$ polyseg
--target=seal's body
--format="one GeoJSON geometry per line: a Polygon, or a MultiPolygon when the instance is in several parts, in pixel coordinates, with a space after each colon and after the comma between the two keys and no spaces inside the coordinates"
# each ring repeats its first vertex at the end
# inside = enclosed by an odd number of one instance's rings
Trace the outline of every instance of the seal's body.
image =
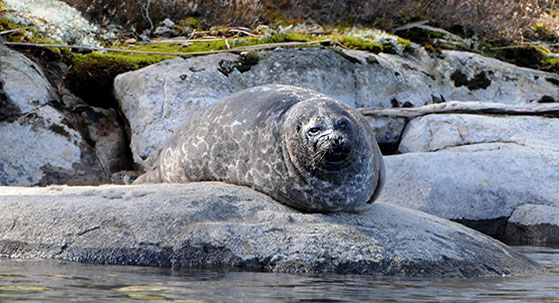
{"type": "Polygon", "coordinates": [[[184,123],[163,147],[154,168],[139,178],[135,183],[182,183],[200,181],[218,181],[247,186],[266,194],[280,202],[303,211],[333,212],[338,211],[362,211],[377,198],[384,182],[384,166],[381,154],[372,131],[362,116],[347,105],[314,91],[297,87],[280,85],[267,85],[244,90],[201,110],[193,117],[184,123]]]}

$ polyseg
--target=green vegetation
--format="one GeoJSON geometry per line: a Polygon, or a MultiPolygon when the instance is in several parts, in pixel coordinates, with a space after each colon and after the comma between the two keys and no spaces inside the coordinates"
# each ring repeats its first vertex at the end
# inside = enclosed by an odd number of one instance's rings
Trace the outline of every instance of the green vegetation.
{"type": "Polygon", "coordinates": [[[342,36],[337,39],[337,41],[346,47],[350,49],[366,50],[374,53],[378,53],[384,51],[384,46],[379,43],[371,42],[370,40],[358,37],[346,36],[342,36]]]}
{"type": "MultiPolygon", "coordinates": [[[[15,29],[23,27],[9,20],[5,17],[0,17],[0,31],[5,31],[15,29]]],[[[3,5],[0,1],[0,8],[2,8],[1,5],[3,5]]],[[[23,30],[19,32],[23,32],[26,30],[23,30]]]]}
{"type": "Polygon", "coordinates": [[[170,58],[170,56],[144,55],[117,53],[104,54],[94,52],[87,54],[71,53],[66,56],[70,66],[64,77],[64,81],[67,88],[86,102],[92,105],[102,107],[111,107],[113,100],[112,94],[113,80],[118,74],[138,69],[157,62],[170,58]]]}
{"type": "Polygon", "coordinates": [[[520,66],[554,72],[559,72],[559,58],[549,56],[550,50],[542,46],[532,45],[513,45],[515,46],[510,46],[492,49],[485,54],[520,66]]]}

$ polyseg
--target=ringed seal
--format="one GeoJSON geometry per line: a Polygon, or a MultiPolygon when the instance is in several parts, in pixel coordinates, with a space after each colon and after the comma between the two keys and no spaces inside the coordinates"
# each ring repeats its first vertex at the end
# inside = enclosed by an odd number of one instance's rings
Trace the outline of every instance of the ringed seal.
{"type": "Polygon", "coordinates": [[[379,195],[384,183],[384,163],[373,132],[362,115],[347,105],[315,91],[287,85],[265,85],[244,90],[200,110],[182,125],[163,147],[153,168],[133,183],[182,183],[200,181],[218,181],[250,187],[265,194],[282,203],[300,210],[312,212],[359,211],[365,210],[379,195]]]}

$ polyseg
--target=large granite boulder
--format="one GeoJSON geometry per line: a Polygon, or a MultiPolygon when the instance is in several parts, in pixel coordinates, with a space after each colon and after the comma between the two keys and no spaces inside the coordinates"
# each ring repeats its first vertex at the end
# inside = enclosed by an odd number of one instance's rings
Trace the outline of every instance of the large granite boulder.
{"type": "Polygon", "coordinates": [[[559,119],[536,116],[495,116],[464,114],[434,114],[413,119],[408,124],[403,134],[399,147],[400,153],[419,152],[433,152],[443,150],[451,150],[455,147],[491,143],[501,143],[536,149],[542,149],[559,152],[559,137],[555,134],[559,133],[559,119]]]}
{"type": "MultiPolygon", "coordinates": [[[[230,54],[219,54],[219,55],[199,57],[188,59],[177,58],[158,63],[136,71],[123,74],[117,76],[114,83],[115,95],[122,110],[129,122],[131,132],[130,145],[135,162],[143,165],[149,156],[157,153],[158,149],[172,134],[176,129],[198,109],[209,105],[239,90],[220,70],[220,62],[241,60],[239,56],[230,54]]],[[[152,164],[154,160],[152,155],[148,163],[152,164]]]]}
{"type": "Polygon", "coordinates": [[[410,121],[403,135],[399,148],[404,154],[385,157],[387,180],[381,200],[427,212],[445,218],[459,221],[509,243],[548,245],[559,243],[559,238],[556,234],[559,224],[551,215],[559,210],[559,197],[556,192],[559,187],[559,141],[555,135],[559,130],[559,119],[531,116],[491,116],[451,114],[423,116],[410,121]]]}
{"type": "Polygon", "coordinates": [[[447,277],[497,276],[542,271],[541,266],[518,254],[503,244],[461,225],[423,213],[383,203],[375,203],[370,211],[359,214],[342,213],[332,214],[305,214],[278,203],[266,196],[248,188],[216,183],[192,183],[185,185],[169,185],[78,187],[53,186],[45,188],[27,188],[9,187],[0,189],[0,256],[24,258],[53,258],[91,263],[141,265],[168,267],[233,267],[241,269],[296,273],[302,272],[343,273],[413,276],[447,277]]]}
{"type": "Polygon", "coordinates": [[[82,136],[57,109],[60,105],[57,94],[46,78],[40,67],[33,62],[16,51],[0,46],[0,113],[0,165],[0,185],[45,185],[55,183],[62,184],[66,183],[75,184],[99,184],[105,180],[104,173],[98,161],[94,150],[87,144],[82,136]]]}
{"type": "MultiPolygon", "coordinates": [[[[361,51],[336,51],[331,49],[305,48],[301,49],[281,49],[257,52],[247,55],[221,54],[185,59],[178,58],[156,64],[143,69],[119,75],[115,80],[115,94],[131,127],[131,148],[136,162],[145,168],[150,167],[159,148],[176,128],[199,108],[206,106],[234,92],[250,87],[267,84],[288,84],[316,90],[355,107],[388,107],[417,106],[445,100],[500,102],[518,104],[541,100],[559,100],[558,75],[526,69],[470,53],[446,51],[439,55],[430,55],[420,48],[412,55],[373,54],[361,51]]],[[[371,124],[377,131],[379,144],[397,144],[405,124],[405,119],[372,119],[371,124]]]]}
{"type": "Polygon", "coordinates": [[[38,65],[20,53],[0,45],[0,147],[0,185],[26,186],[56,184],[91,185],[110,182],[110,175],[131,166],[130,161],[126,160],[128,148],[124,130],[115,110],[99,109],[88,106],[62,87],[52,85],[38,65]]]}

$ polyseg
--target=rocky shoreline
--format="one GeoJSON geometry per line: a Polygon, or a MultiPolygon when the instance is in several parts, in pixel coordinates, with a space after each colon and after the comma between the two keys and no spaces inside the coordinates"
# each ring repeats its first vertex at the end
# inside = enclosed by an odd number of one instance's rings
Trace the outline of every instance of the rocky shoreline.
{"type": "Polygon", "coordinates": [[[515,252],[503,244],[461,225],[420,212],[383,203],[375,203],[370,211],[359,214],[340,213],[334,214],[305,214],[278,203],[266,196],[247,188],[219,183],[194,183],[186,185],[162,185],[79,187],[53,186],[42,188],[0,187],[0,256],[19,258],[50,258],[100,264],[140,265],[178,268],[234,268],[248,270],[295,273],[343,273],[416,277],[454,277],[503,276],[542,272],[544,267],[515,252]]]}
{"type": "Polygon", "coordinates": [[[416,108],[455,101],[525,107],[559,103],[559,75],[521,67],[469,52],[452,50],[434,51],[414,44],[402,54],[375,53],[316,44],[308,47],[280,47],[270,50],[222,53],[185,59],[179,57],[118,75],[114,81],[114,96],[88,104],[66,88],[62,72],[68,69],[64,62],[42,58],[40,53],[0,45],[0,147],[0,251],[0,255],[14,257],[45,257],[105,264],[132,264],[158,266],[225,266],[286,272],[333,272],[425,276],[462,276],[503,275],[542,270],[538,266],[510,251],[506,246],[448,220],[462,223],[508,244],[529,245],[558,245],[559,199],[559,145],[556,138],[559,116],[534,112],[511,115],[504,113],[439,113],[404,116],[368,113],[364,108],[416,108]],[[316,90],[363,111],[377,134],[387,168],[387,183],[376,207],[365,214],[301,214],[246,188],[214,183],[138,187],[102,184],[128,184],[152,165],[159,148],[181,123],[203,108],[241,89],[266,84],[288,84],[316,90]],[[46,187],[54,185],[104,185],[99,187],[46,187]],[[274,252],[268,251],[278,237],[281,241],[274,252]],[[160,215],[144,216],[155,209],[160,215]],[[293,251],[292,244],[304,245],[293,251]],[[337,247],[339,239],[349,240],[337,247]],[[133,224],[134,232],[125,230],[133,224]],[[269,232],[276,238],[266,238],[269,232]]]}

